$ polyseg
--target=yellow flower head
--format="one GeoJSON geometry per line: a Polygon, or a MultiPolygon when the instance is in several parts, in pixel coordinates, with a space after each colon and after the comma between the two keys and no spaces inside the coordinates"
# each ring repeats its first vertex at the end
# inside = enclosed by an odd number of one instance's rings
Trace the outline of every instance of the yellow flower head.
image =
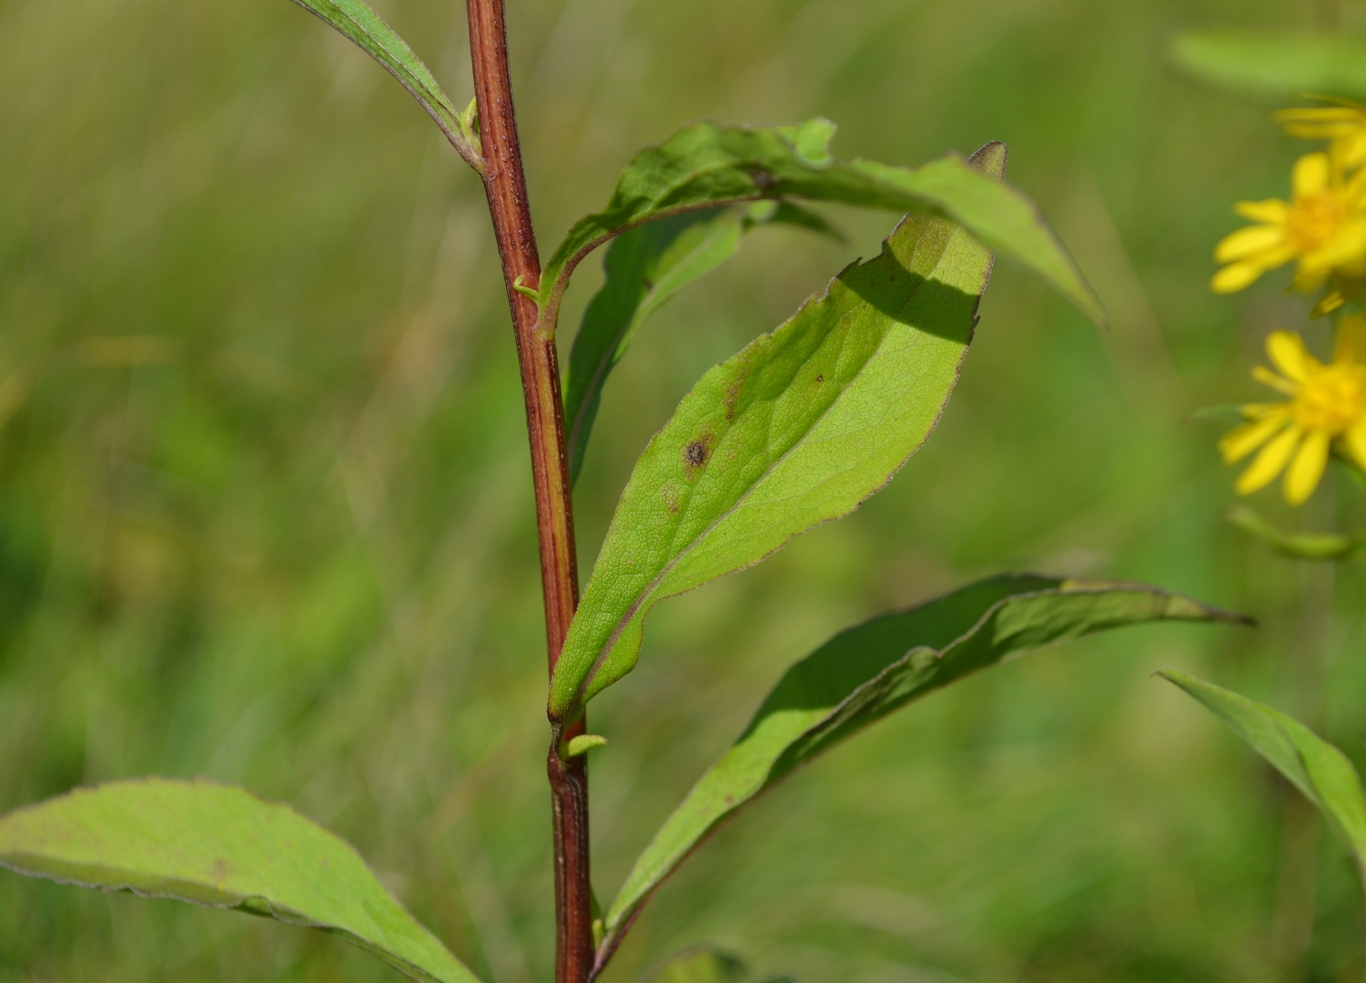
{"type": "Polygon", "coordinates": [[[1302,138],[1329,141],[1332,154],[1337,157],[1345,168],[1351,170],[1366,162],[1366,105],[1345,100],[1334,100],[1339,104],[1322,107],[1297,107],[1276,112],[1275,117],[1289,135],[1302,138]]]}
{"type": "Polygon", "coordinates": [[[1366,317],[1352,314],[1341,319],[1333,363],[1325,365],[1309,354],[1300,335],[1278,330],[1268,338],[1267,353],[1281,375],[1259,366],[1253,372],[1254,378],[1290,397],[1290,402],[1244,406],[1242,412],[1248,422],[1227,434],[1219,444],[1225,463],[1234,463],[1261,448],[1250,467],[1237,479],[1236,490],[1243,495],[1262,489],[1285,470],[1284,497],[1293,505],[1300,505],[1311,496],[1323,475],[1333,442],[1362,469],[1366,471],[1366,317]]]}
{"type": "Polygon", "coordinates": [[[1294,288],[1307,291],[1319,287],[1335,274],[1350,277],[1366,275],[1366,168],[1348,180],[1340,163],[1321,152],[1299,158],[1292,174],[1292,201],[1272,200],[1238,203],[1234,210],[1259,224],[1237,230],[1219,243],[1215,252],[1216,261],[1227,264],[1214,276],[1211,286],[1218,293],[1231,293],[1245,288],[1266,272],[1298,259],[1294,288]]]}

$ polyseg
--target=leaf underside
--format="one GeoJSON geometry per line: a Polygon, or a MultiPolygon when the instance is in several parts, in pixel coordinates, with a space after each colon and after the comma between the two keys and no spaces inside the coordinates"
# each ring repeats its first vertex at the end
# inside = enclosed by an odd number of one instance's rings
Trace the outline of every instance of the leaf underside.
{"type": "Polygon", "coordinates": [[[1160,621],[1245,621],[1239,616],[1207,606],[1188,597],[1140,584],[1076,581],[1032,575],[1004,575],[981,581],[906,611],[883,616],[840,633],[787,671],[732,748],[703,775],[684,801],[666,821],[637,862],[606,914],[607,945],[613,944],[653,891],[712,831],[801,765],[880,719],[931,692],[1023,651],[1123,626],[1160,621]]]}
{"type": "Polygon", "coordinates": [[[723,126],[707,121],[687,125],[662,144],[642,151],[626,168],[606,209],[576,222],[545,266],[540,283],[540,322],[545,332],[553,335],[563,294],[575,266],[594,248],[631,228],[678,213],[744,201],[797,198],[944,216],[963,226],[989,248],[1018,261],[1047,282],[1098,324],[1106,322],[1105,309],[1027,195],[984,175],[955,154],[913,169],[860,160],[838,162],[828,152],[835,125],[820,117],[801,124],[778,126],[723,126]]]}
{"type": "MultiPolygon", "coordinates": [[[[640,456],[619,503],[553,675],[548,714],[561,724],[576,718],[580,706],[635,667],[646,615],[655,602],[760,561],[792,537],[822,522],[846,515],[885,484],[933,430],[954,385],[975,324],[977,303],[990,274],[991,256],[972,236],[945,219],[913,214],[887,239],[879,258],[849,267],[783,325],[704,375],[640,456]]],[[[999,176],[1004,170],[1004,149],[993,145],[978,161],[999,176]]]]}
{"type": "Polygon", "coordinates": [[[429,983],[477,983],[476,978],[392,897],[354,849],[341,838],[284,805],[265,801],[241,789],[201,780],[185,781],[149,778],[79,790],[0,816],[0,864],[22,874],[108,891],[128,891],[146,897],[172,898],[207,906],[235,909],[333,933],[372,953],[411,979],[429,983]]]}
{"type": "Polygon", "coordinates": [[[370,55],[395,77],[431,116],[463,159],[482,174],[482,159],[456,109],[439,85],[430,71],[400,36],[363,0],[292,0],[297,4],[318,16],[370,55]]]}
{"type": "Polygon", "coordinates": [[[1173,670],[1162,670],[1157,674],[1175,684],[1208,708],[1289,781],[1317,807],[1351,852],[1366,888],[1366,792],[1352,763],[1338,748],[1315,735],[1311,730],[1284,713],[1196,677],[1173,670]]]}
{"type": "Polygon", "coordinates": [[[1366,42],[1344,35],[1225,31],[1181,35],[1171,46],[1171,57],[1182,68],[1205,81],[1231,91],[1277,100],[1297,99],[1309,95],[1339,96],[1366,99],[1366,42]]]}
{"type": "Polygon", "coordinates": [[[639,326],[678,292],[735,255],[743,233],[758,225],[788,224],[840,238],[822,218],[787,202],[760,202],[744,210],[723,207],[680,213],[631,229],[615,239],[604,254],[604,284],[588,304],[571,350],[564,402],[565,429],[571,481],[577,481],[606,378],[624,354],[639,326]]]}

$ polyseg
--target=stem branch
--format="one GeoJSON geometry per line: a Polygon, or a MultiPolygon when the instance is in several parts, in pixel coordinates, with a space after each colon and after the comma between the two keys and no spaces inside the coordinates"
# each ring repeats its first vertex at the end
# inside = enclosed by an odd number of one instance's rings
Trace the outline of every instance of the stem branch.
{"type": "MultiPolygon", "coordinates": [[[[530,213],[516,125],[507,55],[503,0],[467,0],[472,64],[485,168],[483,179],[498,246],[514,326],[524,391],[535,493],[549,665],[552,674],[577,604],[578,591],[571,501],[568,481],[557,355],[553,339],[538,329],[536,303],[517,288],[539,285],[541,270],[530,213]]],[[[548,756],[548,776],[551,785],[555,866],[557,942],[556,983],[587,983],[594,959],[590,873],[586,755],[562,761],[553,741],[548,756]]],[[[583,720],[563,736],[567,739],[583,731],[583,720]]]]}

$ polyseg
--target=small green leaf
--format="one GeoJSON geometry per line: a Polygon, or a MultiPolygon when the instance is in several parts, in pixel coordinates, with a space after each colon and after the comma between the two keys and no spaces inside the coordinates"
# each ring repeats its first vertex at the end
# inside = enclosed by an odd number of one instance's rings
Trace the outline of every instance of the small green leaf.
{"type": "Polygon", "coordinates": [[[425,983],[476,983],[476,978],[398,904],[347,842],[284,805],[263,800],[243,790],[200,780],[190,782],[151,778],[80,790],[0,816],[0,864],[23,874],[109,891],[129,891],[141,896],[173,898],[207,906],[236,909],[334,933],[375,955],[410,978],[425,983]]]}
{"type": "Polygon", "coordinates": [[[653,891],[714,829],[798,767],[885,716],[934,691],[1022,651],[1123,626],[1158,621],[1245,621],[1239,616],[1207,606],[1187,597],[1139,584],[1073,581],[1030,575],[1004,575],[981,581],[909,610],[881,617],[840,633],[787,671],[732,748],[703,775],[684,801],[666,821],[637,862],[606,915],[607,947],[614,946],[653,891]]]}
{"type": "Polygon", "coordinates": [[[606,737],[599,735],[583,734],[570,739],[565,745],[563,757],[567,759],[582,755],[599,747],[605,746],[609,743],[606,737]]]}
{"type": "Polygon", "coordinates": [[[1175,684],[1207,707],[1303,793],[1323,814],[1352,853],[1366,889],[1366,795],[1359,776],[1349,759],[1336,747],[1320,738],[1296,720],[1272,708],[1193,676],[1173,670],[1162,670],[1157,674],[1175,684]]]}
{"type": "MultiPolygon", "coordinates": [[[[641,152],[625,170],[606,209],[576,222],[544,268],[541,282],[541,323],[547,333],[554,333],[563,294],[574,268],[592,249],[635,226],[682,212],[743,201],[800,198],[938,215],[962,225],[989,248],[1018,260],[1050,284],[1099,325],[1107,319],[1102,305],[1031,200],[1017,190],[989,178],[955,154],[910,170],[863,160],[841,162],[831,158],[828,147],[835,126],[827,120],[817,119],[793,126],[722,126],[707,121],[686,126],[660,145],[641,152]]],[[[1004,158],[1004,146],[995,143],[993,152],[1004,158]]]]}
{"type": "Polygon", "coordinates": [[[549,711],[552,721],[575,720],[581,705],[635,667],[646,614],[656,602],[757,562],[812,525],[845,515],[882,487],[931,433],[953,388],[976,321],[976,307],[989,275],[992,257],[971,235],[947,220],[912,213],[887,240],[879,258],[848,267],[823,294],[811,299],[786,323],[703,376],[641,456],[621,498],[553,675],[549,711]]]}
{"type": "Polygon", "coordinates": [[[1366,40],[1338,34],[1306,34],[1222,31],[1179,35],[1171,45],[1171,56],[1178,65],[1202,80],[1232,91],[1280,101],[1299,98],[1306,94],[1366,98],[1366,40]]]}
{"type": "Polygon", "coordinates": [[[750,977],[744,962],[730,953],[708,946],[691,949],[671,957],[646,974],[642,983],[745,983],[750,977]]]}
{"type": "Polygon", "coordinates": [[[477,120],[473,102],[463,114],[457,111],[430,71],[406,43],[364,0],[293,0],[297,4],[315,14],[373,57],[398,80],[430,115],[462,158],[479,173],[483,174],[483,159],[477,147],[477,120]]]}
{"type": "Polygon", "coordinates": [[[1279,530],[1255,511],[1245,506],[1234,506],[1225,510],[1224,516],[1230,523],[1258,540],[1275,552],[1291,558],[1318,561],[1327,561],[1348,559],[1366,548],[1366,532],[1348,535],[1333,533],[1305,534],[1290,534],[1279,530]]]}

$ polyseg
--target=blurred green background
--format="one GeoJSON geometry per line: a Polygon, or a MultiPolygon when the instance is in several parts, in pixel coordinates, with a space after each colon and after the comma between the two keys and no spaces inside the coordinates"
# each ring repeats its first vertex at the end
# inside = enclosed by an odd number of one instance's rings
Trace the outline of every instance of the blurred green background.
{"type": "MultiPolygon", "coordinates": [[[[807,983],[1278,980],[1273,929],[1283,786],[1207,714],[1149,672],[1174,665],[1286,707],[1313,645],[1302,617],[1303,571],[1251,544],[1219,519],[1234,477],[1214,455],[1218,425],[1185,423],[1192,409],[1254,396],[1247,372],[1271,327],[1305,327],[1304,305],[1276,278],[1232,299],[1208,294],[1212,243],[1235,226],[1233,199],[1283,194],[1297,145],[1276,134],[1262,107],[1206,91],[1165,64],[1168,38],[1189,27],[1309,27],[1314,0],[509,0],[511,55],[543,255],[577,216],[600,207],[630,153],[686,120],[789,121],[823,113],[841,124],[835,152],[908,164],[1006,139],[1013,180],[1039,199],[1110,306],[1116,325],[1106,337],[1014,268],[998,267],[961,385],[930,445],[861,513],[803,537],[764,565],[663,605],[652,618],[640,669],[594,704],[594,728],[613,742],[593,757],[597,889],[608,898],[658,823],[730,740],[786,665],[850,622],[1004,568],[1151,580],[1258,616],[1262,629],[1144,628],[1032,655],[925,701],[819,762],[723,831],[657,897],[611,971],[611,983],[630,983],[660,955],[708,939],[807,983]]],[[[350,838],[398,895],[489,983],[549,980],[552,952],[543,639],[523,414],[506,309],[481,190],[415,103],[366,57],[286,0],[0,0],[0,810],[111,777],[210,775],[289,802],[350,838]]],[[[398,976],[337,940],[256,919],[0,876],[0,981],[394,981],[398,976]]],[[[585,576],[635,455],[700,372],[780,321],[854,255],[871,256],[897,217],[829,210],[848,246],[777,228],[750,235],[739,259],[677,299],[650,325],[608,387],[576,503],[585,576]]],[[[1364,762],[1366,651],[1360,572],[1343,568],[1330,638],[1327,735],[1364,762]]],[[[1324,838],[1311,979],[1360,979],[1366,962],[1361,895],[1344,852],[1324,838]]],[[[469,92],[463,5],[445,0],[390,0],[380,6],[462,105],[469,92]]],[[[563,320],[566,339],[600,276],[596,257],[580,273],[563,320]]],[[[1366,524],[1361,491],[1342,485],[1343,522],[1366,524]]],[[[1366,6],[1343,3],[1346,28],[1366,28],[1366,6]]],[[[1297,523],[1267,491],[1257,503],[1284,524],[1297,523]]],[[[1308,514],[1326,523],[1335,506],[1323,492],[1308,514]]]]}

